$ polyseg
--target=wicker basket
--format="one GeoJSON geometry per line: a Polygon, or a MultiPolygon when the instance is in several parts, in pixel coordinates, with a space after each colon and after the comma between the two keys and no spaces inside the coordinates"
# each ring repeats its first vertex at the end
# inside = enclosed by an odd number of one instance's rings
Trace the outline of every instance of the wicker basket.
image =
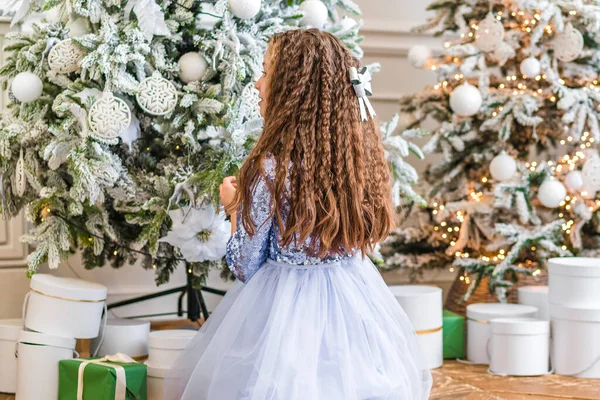
{"type": "MultiPolygon", "coordinates": [[[[464,270],[461,269],[452,285],[447,297],[444,308],[463,316],[466,316],[466,308],[468,304],[485,303],[494,303],[498,302],[496,296],[489,291],[488,279],[484,278],[478,287],[471,296],[467,302],[463,301],[463,297],[468,289],[469,285],[459,279],[464,275],[464,270]]],[[[518,303],[517,295],[518,293],[517,288],[520,287],[538,285],[547,285],[548,279],[548,274],[546,270],[542,270],[540,274],[535,277],[527,275],[520,275],[518,280],[508,292],[507,301],[510,303],[518,303]]]]}

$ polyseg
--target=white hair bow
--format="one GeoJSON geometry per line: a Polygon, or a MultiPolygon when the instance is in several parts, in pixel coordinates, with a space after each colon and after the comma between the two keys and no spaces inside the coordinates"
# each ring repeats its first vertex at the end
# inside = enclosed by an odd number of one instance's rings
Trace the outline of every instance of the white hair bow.
{"type": "Polygon", "coordinates": [[[374,110],[367,96],[372,96],[371,82],[371,75],[366,67],[362,67],[359,72],[354,66],[349,69],[350,75],[350,80],[353,85],[354,90],[358,98],[360,110],[361,118],[364,121],[368,119],[367,110],[372,117],[376,115],[374,110]]]}

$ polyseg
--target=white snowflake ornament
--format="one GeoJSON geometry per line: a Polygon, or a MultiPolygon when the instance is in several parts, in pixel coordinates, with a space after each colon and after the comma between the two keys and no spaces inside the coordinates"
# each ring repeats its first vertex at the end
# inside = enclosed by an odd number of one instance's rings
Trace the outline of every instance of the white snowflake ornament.
{"type": "Polygon", "coordinates": [[[476,47],[485,52],[489,52],[495,49],[499,44],[503,42],[504,36],[504,27],[502,23],[494,17],[493,13],[488,13],[485,19],[478,24],[478,28],[475,35],[475,41],[474,43],[476,47]]]}
{"type": "Polygon", "coordinates": [[[583,185],[582,186],[586,188],[588,192],[595,192],[600,190],[600,157],[596,155],[589,158],[585,163],[582,169],[583,178],[582,176],[583,185]]]}
{"type": "Polygon", "coordinates": [[[19,196],[23,196],[26,190],[27,184],[24,162],[23,149],[20,150],[20,155],[15,168],[15,184],[16,194],[19,196]]]}
{"type": "Polygon", "coordinates": [[[131,122],[131,112],[125,101],[116,97],[110,92],[105,92],[102,97],[97,100],[92,106],[88,115],[88,122],[93,134],[97,139],[104,140],[109,140],[114,139],[121,135],[129,126],[131,122]]]}
{"type": "Polygon", "coordinates": [[[161,76],[159,72],[155,71],[152,76],[145,79],[140,83],[136,97],[137,102],[142,109],[147,113],[153,115],[158,116],[167,114],[175,108],[178,96],[176,88],[174,84],[161,76]]]}
{"type": "Polygon", "coordinates": [[[560,61],[567,62],[573,61],[578,58],[583,50],[584,44],[584,40],[580,31],[575,28],[570,23],[565,26],[564,31],[557,34],[552,43],[555,55],[560,61]]]}
{"type": "Polygon", "coordinates": [[[169,215],[173,223],[172,227],[166,236],[160,239],[161,242],[166,242],[179,249],[183,257],[189,262],[196,262],[220,260],[225,254],[227,241],[230,235],[231,227],[230,222],[226,221],[224,213],[216,214],[211,206],[200,209],[193,207],[184,213],[183,210],[175,210],[169,211],[169,215]]]}
{"type": "Polygon", "coordinates": [[[51,50],[48,56],[48,63],[51,70],[55,72],[65,74],[78,71],[80,67],[79,63],[85,54],[86,53],[70,39],[66,39],[55,45],[51,50]]]}

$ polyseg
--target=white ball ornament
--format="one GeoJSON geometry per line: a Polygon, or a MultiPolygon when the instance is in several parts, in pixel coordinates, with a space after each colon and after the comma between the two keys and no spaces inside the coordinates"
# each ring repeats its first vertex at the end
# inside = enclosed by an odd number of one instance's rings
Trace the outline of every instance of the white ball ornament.
{"type": "Polygon", "coordinates": [[[538,59],[534,57],[530,57],[523,60],[520,65],[520,70],[521,74],[530,77],[534,77],[540,74],[541,70],[541,65],[538,59]]]}
{"type": "Polygon", "coordinates": [[[490,173],[492,177],[496,180],[501,182],[506,181],[512,178],[515,174],[517,170],[517,164],[515,160],[510,156],[504,153],[503,153],[493,158],[490,164],[490,173]]]}
{"type": "Polygon", "coordinates": [[[208,66],[206,59],[200,54],[196,52],[188,52],[181,56],[178,62],[179,68],[179,75],[181,80],[185,83],[202,80],[201,79],[205,76],[208,66]]]}
{"type": "Polygon", "coordinates": [[[241,19],[248,19],[252,18],[256,16],[260,10],[261,6],[261,0],[228,0],[229,9],[233,15],[241,19]]]}
{"type": "Polygon", "coordinates": [[[343,31],[347,31],[353,29],[357,24],[356,20],[355,20],[352,18],[345,16],[340,22],[340,26],[343,31]]]}
{"type": "Polygon", "coordinates": [[[319,29],[322,29],[326,23],[328,18],[328,12],[327,8],[324,3],[319,0],[306,0],[300,4],[300,11],[302,11],[304,15],[300,22],[304,25],[312,27],[319,29]]]}
{"type": "Polygon", "coordinates": [[[426,67],[432,55],[431,51],[428,46],[420,45],[414,45],[409,49],[408,56],[409,63],[416,68],[422,68],[426,67]]]}
{"type": "Polygon", "coordinates": [[[466,117],[475,115],[479,110],[483,101],[481,93],[478,88],[465,82],[464,84],[455,88],[450,96],[450,107],[452,111],[460,116],[464,116],[466,117]]]}
{"type": "Polygon", "coordinates": [[[23,103],[28,103],[37,100],[41,96],[43,89],[43,84],[40,78],[33,73],[25,71],[16,75],[11,84],[11,91],[16,99],[23,103]]]}
{"type": "Polygon", "coordinates": [[[564,183],[571,192],[576,192],[583,187],[583,176],[582,172],[578,170],[575,170],[570,172],[566,175],[564,183]]]}
{"type": "Polygon", "coordinates": [[[80,18],[66,24],[66,26],[69,30],[69,37],[74,38],[82,36],[87,34],[91,32],[88,26],[86,19],[80,18]]]}
{"type": "Polygon", "coordinates": [[[560,204],[565,198],[567,194],[567,191],[564,185],[559,181],[555,179],[545,180],[539,188],[538,194],[538,198],[542,204],[544,206],[548,208],[556,208],[560,206],[560,204]]]}
{"type": "Polygon", "coordinates": [[[68,17],[66,12],[64,12],[60,6],[56,6],[46,11],[44,14],[46,21],[53,24],[58,23],[65,20],[68,17]]]}

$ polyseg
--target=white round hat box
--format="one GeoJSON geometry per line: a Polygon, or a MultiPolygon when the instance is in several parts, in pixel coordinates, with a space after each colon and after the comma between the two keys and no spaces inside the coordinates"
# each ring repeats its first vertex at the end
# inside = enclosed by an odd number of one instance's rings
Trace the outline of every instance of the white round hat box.
{"type": "Polygon", "coordinates": [[[30,330],[58,336],[82,339],[89,339],[98,337],[102,315],[107,295],[107,288],[102,285],[77,279],[61,277],[45,274],[36,274],[31,279],[29,296],[26,310],[25,327],[30,330]]]}
{"type": "Polygon", "coordinates": [[[169,368],[158,368],[147,365],[147,400],[163,400],[164,384],[164,380],[169,368]]]}
{"type": "Polygon", "coordinates": [[[17,361],[15,355],[15,349],[23,324],[21,319],[10,319],[6,320],[0,320],[0,393],[15,393],[16,387],[17,361]]]}
{"type": "Polygon", "coordinates": [[[553,366],[556,374],[572,376],[583,378],[600,378],[600,308],[592,309],[584,309],[552,304],[550,309],[552,329],[552,346],[553,366]]]}
{"type": "Polygon", "coordinates": [[[538,308],[538,319],[549,321],[549,291],[548,286],[526,286],[518,288],[518,300],[519,304],[534,306],[538,308]]]}
{"type": "Polygon", "coordinates": [[[536,307],[526,305],[497,303],[480,303],[468,305],[466,309],[467,321],[467,359],[471,362],[478,364],[489,364],[488,349],[488,342],[491,336],[490,321],[496,318],[536,318],[538,311],[536,307]]]}
{"type": "Polygon", "coordinates": [[[548,374],[550,370],[550,322],[546,320],[524,318],[506,319],[499,318],[491,320],[490,365],[490,371],[497,374],[517,376],[536,376],[548,374]]]}
{"type": "Polygon", "coordinates": [[[76,343],[75,339],[49,335],[35,332],[21,331],[17,351],[17,377],[16,400],[39,400],[44,399],[51,400],[58,398],[59,368],[59,361],[73,358],[76,343]]]}
{"type": "Polygon", "coordinates": [[[549,303],[563,305],[578,308],[600,308],[600,258],[572,257],[565,257],[563,258],[552,258],[548,260],[549,276],[549,303]]]}
{"type": "Polygon", "coordinates": [[[419,341],[425,360],[425,365],[430,369],[441,367],[443,363],[443,335],[442,330],[443,320],[442,289],[434,286],[420,285],[399,285],[395,286],[388,286],[391,292],[402,307],[410,320],[418,336],[419,341]]]}
{"type": "Polygon", "coordinates": [[[150,332],[149,337],[149,350],[148,357],[146,364],[152,367],[166,369],[170,368],[190,341],[198,332],[194,330],[189,330],[182,329],[178,330],[167,330],[150,332]]]}
{"type": "Polygon", "coordinates": [[[105,330],[100,332],[99,336],[93,339],[90,344],[90,348],[98,356],[112,355],[118,353],[126,354],[133,358],[138,358],[148,356],[148,339],[150,331],[150,322],[132,319],[125,319],[109,318],[105,330]]]}

